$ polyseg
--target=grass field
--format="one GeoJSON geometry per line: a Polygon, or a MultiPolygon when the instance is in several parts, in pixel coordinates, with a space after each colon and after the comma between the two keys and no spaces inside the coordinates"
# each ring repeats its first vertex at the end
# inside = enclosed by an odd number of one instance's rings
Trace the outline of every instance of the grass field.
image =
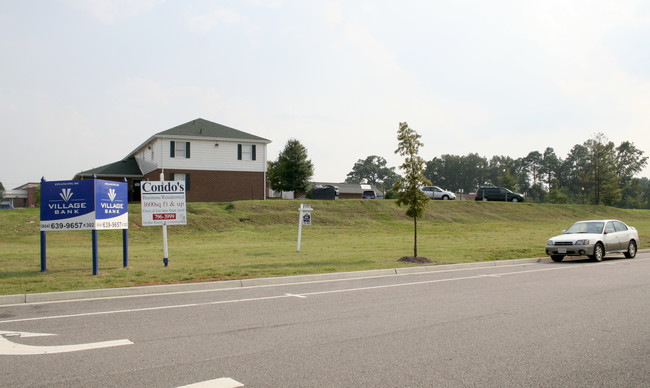
{"type": "MultiPolygon", "coordinates": [[[[129,205],[129,267],[122,267],[122,231],[98,231],[99,275],[92,276],[92,244],[90,231],[47,232],[47,272],[40,272],[40,214],[38,209],[19,209],[0,211],[0,295],[158,284],[350,271],[410,266],[396,260],[413,253],[413,221],[391,200],[357,200],[311,201],[313,225],[303,227],[301,251],[297,253],[298,211],[301,201],[274,200],[225,203],[188,203],[188,226],[168,226],[169,266],[163,267],[162,227],[141,227],[140,205],[129,205]]],[[[596,218],[616,218],[638,228],[642,247],[648,247],[642,238],[650,233],[650,211],[591,206],[461,201],[436,201],[429,204],[425,217],[418,221],[418,254],[441,264],[544,256],[544,247],[548,237],[557,234],[577,220],[596,218]]]]}

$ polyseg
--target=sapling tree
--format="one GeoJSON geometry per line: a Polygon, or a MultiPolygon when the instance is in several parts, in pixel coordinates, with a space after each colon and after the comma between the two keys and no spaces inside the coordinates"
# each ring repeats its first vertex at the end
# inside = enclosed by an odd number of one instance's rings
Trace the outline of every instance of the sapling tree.
{"type": "Polygon", "coordinates": [[[399,123],[398,137],[398,147],[395,153],[405,157],[404,163],[399,167],[403,170],[404,175],[398,179],[393,189],[397,192],[397,204],[400,206],[406,206],[406,216],[413,218],[414,224],[414,257],[418,258],[417,249],[417,219],[423,216],[425,210],[429,199],[420,189],[421,187],[433,184],[424,175],[425,166],[426,164],[425,160],[418,155],[419,149],[423,144],[419,139],[422,137],[414,130],[410,128],[406,122],[399,123]]]}

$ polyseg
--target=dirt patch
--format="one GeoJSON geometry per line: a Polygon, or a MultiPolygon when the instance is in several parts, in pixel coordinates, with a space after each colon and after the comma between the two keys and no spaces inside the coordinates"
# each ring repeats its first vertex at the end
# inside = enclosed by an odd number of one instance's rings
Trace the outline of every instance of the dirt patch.
{"type": "Polygon", "coordinates": [[[425,257],[417,256],[419,257],[409,256],[405,256],[401,258],[396,261],[411,263],[422,264],[429,264],[434,263],[436,262],[425,257]]]}

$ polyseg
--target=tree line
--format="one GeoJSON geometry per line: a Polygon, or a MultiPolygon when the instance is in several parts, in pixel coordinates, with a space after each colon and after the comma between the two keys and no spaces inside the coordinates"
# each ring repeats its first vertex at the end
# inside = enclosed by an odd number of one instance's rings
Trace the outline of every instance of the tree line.
{"type": "MultiPolygon", "coordinates": [[[[525,194],[528,201],[558,203],[576,203],[606,205],[628,208],[650,208],[650,180],[636,177],[648,163],[648,157],[631,142],[625,141],[617,146],[606,138],[604,134],[598,133],[592,138],[573,147],[565,158],[560,158],[550,146],[542,152],[532,150],[527,156],[514,159],[508,156],[494,156],[490,159],[473,152],[464,156],[445,154],[426,162],[424,176],[438,186],[459,193],[474,193],[478,187],[489,185],[505,187],[513,191],[525,194]]],[[[357,161],[347,176],[346,183],[368,183],[384,188],[389,198],[394,183],[399,177],[394,168],[388,167],[385,158],[373,155],[357,161]]]]}
{"type": "MultiPolygon", "coordinates": [[[[648,163],[648,157],[631,142],[625,141],[617,145],[607,139],[603,133],[597,133],[594,137],[574,146],[564,158],[557,155],[552,147],[547,147],[543,152],[531,151],[524,157],[494,156],[489,159],[476,153],[464,155],[444,154],[425,162],[424,178],[445,189],[458,193],[473,194],[479,187],[488,185],[503,187],[526,195],[528,202],[573,203],[604,205],[626,208],[650,208],[650,179],[636,177],[648,163]]],[[[291,139],[276,161],[269,161],[268,176],[271,187],[275,190],[294,191],[307,191],[314,167],[312,162],[308,160],[306,148],[295,139],[291,139]]],[[[395,171],[395,167],[389,167],[383,157],[372,155],[357,161],[347,175],[345,182],[372,184],[384,191],[386,198],[397,198],[396,184],[402,176],[395,171]]]]}

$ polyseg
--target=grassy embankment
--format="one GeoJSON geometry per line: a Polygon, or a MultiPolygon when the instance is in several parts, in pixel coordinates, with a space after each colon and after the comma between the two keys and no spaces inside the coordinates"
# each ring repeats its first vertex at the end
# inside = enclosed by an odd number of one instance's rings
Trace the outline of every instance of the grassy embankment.
{"type": "MultiPolygon", "coordinates": [[[[40,273],[39,209],[20,209],[0,211],[0,295],[171,283],[348,271],[409,266],[395,260],[413,253],[413,221],[404,215],[405,210],[390,200],[340,200],[335,201],[311,201],[313,225],[303,227],[301,253],[296,252],[299,201],[249,201],[229,203],[188,203],[188,225],[168,227],[169,255],[170,264],[165,268],[162,263],[162,232],[160,227],[141,227],[140,205],[130,205],[129,268],[122,268],[122,231],[99,231],[99,275],[92,276],[91,231],[47,232],[47,272],[40,273]]],[[[418,220],[418,253],[441,264],[544,256],[544,248],[547,238],[565,229],[576,220],[595,218],[618,218],[636,227],[642,240],[640,248],[648,247],[642,237],[650,235],[650,211],[588,206],[460,201],[430,202],[425,218],[418,220]]]]}

